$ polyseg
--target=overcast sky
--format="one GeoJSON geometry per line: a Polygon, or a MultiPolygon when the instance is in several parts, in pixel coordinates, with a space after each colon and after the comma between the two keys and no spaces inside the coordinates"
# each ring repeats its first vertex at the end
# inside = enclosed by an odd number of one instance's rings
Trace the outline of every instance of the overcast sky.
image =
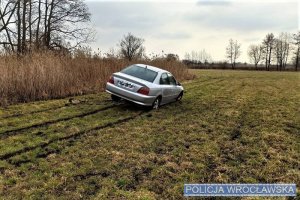
{"type": "Polygon", "coordinates": [[[237,40],[242,44],[242,54],[239,61],[248,62],[247,49],[250,44],[260,43],[267,33],[272,32],[277,35],[281,32],[285,32],[294,33],[299,30],[299,21],[300,3],[296,0],[258,0],[254,1],[238,0],[205,0],[193,1],[189,0],[181,1],[176,0],[172,1],[167,0],[163,1],[148,0],[146,1],[118,1],[86,0],[92,15],[92,23],[97,33],[95,42],[90,45],[95,50],[99,48],[102,52],[106,52],[112,47],[116,48],[116,44],[119,42],[123,35],[129,32],[137,36],[145,39],[145,45],[147,54],[164,52],[178,54],[183,60],[185,52],[198,51],[205,49],[212,57],[215,61],[225,60],[225,50],[230,38],[237,40]]]}

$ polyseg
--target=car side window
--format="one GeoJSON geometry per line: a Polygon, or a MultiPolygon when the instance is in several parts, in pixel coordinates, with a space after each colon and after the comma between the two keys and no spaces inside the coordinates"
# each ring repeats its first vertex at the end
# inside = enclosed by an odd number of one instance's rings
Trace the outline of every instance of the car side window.
{"type": "Polygon", "coordinates": [[[168,72],[168,78],[171,85],[176,85],[176,81],[174,77],[170,74],[168,72]]]}
{"type": "Polygon", "coordinates": [[[169,85],[170,84],[169,79],[167,73],[163,73],[161,76],[160,80],[160,84],[163,85],[169,85]]]}

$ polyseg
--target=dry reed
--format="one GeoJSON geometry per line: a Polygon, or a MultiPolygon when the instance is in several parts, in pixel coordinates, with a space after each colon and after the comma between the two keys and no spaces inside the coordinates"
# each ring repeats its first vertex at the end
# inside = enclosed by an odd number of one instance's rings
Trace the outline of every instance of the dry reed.
{"type": "Polygon", "coordinates": [[[74,57],[58,55],[49,52],[45,53],[36,53],[21,57],[11,55],[7,56],[0,56],[0,105],[5,105],[14,103],[59,98],[90,93],[103,92],[106,81],[112,73],[118,71],[124,67],[133,63],[143,63],[159,67],[167,70],[174,74],[180,80],[184,80],[192,78],[185,65],[177,61],[162,59],[151,60],[147,61],[146,60],[131,62],[123,59],[109,58],[93,58],[82,55],[74,57]]]}

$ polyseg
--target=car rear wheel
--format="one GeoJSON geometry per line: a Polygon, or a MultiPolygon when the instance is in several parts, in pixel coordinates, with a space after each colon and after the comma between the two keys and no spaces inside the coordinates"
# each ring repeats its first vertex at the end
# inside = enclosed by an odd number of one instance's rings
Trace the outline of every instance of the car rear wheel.
{"type": "Polygon", "coordinates": [[[182,100],[183,96],[183,92],[181,92],[176,99],[176,101],[178,101],[182,100]]]}
{"type": "Polygon", "coordinates": [[[111,97],[112,101],[117,102],[118,102],[122,99],[121,98],[117,96],[112,94],[111,97]]]}
{"type": "Polygon", "coordinates": [[[160,97],[157,97],[153,103],[152,106],[153,109],[158,109],[160,107],[161,99],[160,97]]]}

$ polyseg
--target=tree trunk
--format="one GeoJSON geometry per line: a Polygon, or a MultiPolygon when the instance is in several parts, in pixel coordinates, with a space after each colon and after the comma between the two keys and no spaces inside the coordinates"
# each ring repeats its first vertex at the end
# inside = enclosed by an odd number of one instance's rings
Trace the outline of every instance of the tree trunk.
{"type": "Polygon", "coordinates": [[[23,0],[23,9],[22,24],[22,52],[23,54],[26,50],[26,0],[23,0]]]}
{"type": "Polygon", "coordinates": [[[31,50],[32,42],[32,0],[29,0],[29,42],[30,48],[31,50]]]}
{"type": "Polygon", "coordinates": [[[300,47],[298,47],[297,51],[296,60],[295,71],[298,71],[299,59],[300,47]]]}
{"type": "Polygon", "coordinates": [[[266,52],[266,57],[265,66],[267,72],[268,66],[268,54],[269,48],[267,45],[266,52]]]}
{"type": "Polygon", "coordinates": [[[17,3],[17,52],[20,54],[22,52],[21,43],[21,12],[20,14],[21,10],[21,1],[19,0],[17,3]]]}
{"type": "Polygon", "coordinates": [[[38,19],[36,33],[36,45],[35,45],[38,50],[40,47],[39,33],[40,29],[41,15],[41,0],[39,0],[38,3],[38,19]]]}
{"type": "Polygon", "coordinates": [[[44,31],[43,40],[44,44],[42,45],[46,45],[46,43],[47,37],[46,39],[47,28],[48,27],[47,24],[48,19],[47,21],[48,17],[48,0],[46,0],[45,3],[45,8],[44,23],[44,31]]]}
{"type": "Polygon", "coordinates": [[[270,46],[269,56],[268,63],[268,72],[270,70],[271,58],[272,51],[272,47],[270,46]]]}
{"type": "MultiPolygon", "coordinates": [[[[4,28],[8,39],[8,42],[11,47],[11,49],[14,53],[14,46],[12,42],[10,34],[8,28],[5,26],[6,27],[1,27],[1,30],[4,30],[4,28]]],[[[3,19],[2,15],[3,15],[0,9],[0,15],[2,24],[5,25],[4,17],[3,19]]],[[[13,10],[12,12],[14,12],[13,10]]]]}
{"type": "Polygon", "coordinates": [[[53,14],[54,4],[55,0],[52,0],[49,6],[50,6],[50,9],[47,22],[47,32],[45,32],[46,38],[46,44],[45,44],[47,48],[50,48],[51,34],[51,20],[53,16],[53,14]]]}
{"type": "Polygon", "coordinates": [[[284,69],[286,69],[286,66],[288,62],[289,50],[289,45],[288,43],[286,49],[285,53],[285,57],[284,60],[285,58],[284,63],[284,69]]]}

